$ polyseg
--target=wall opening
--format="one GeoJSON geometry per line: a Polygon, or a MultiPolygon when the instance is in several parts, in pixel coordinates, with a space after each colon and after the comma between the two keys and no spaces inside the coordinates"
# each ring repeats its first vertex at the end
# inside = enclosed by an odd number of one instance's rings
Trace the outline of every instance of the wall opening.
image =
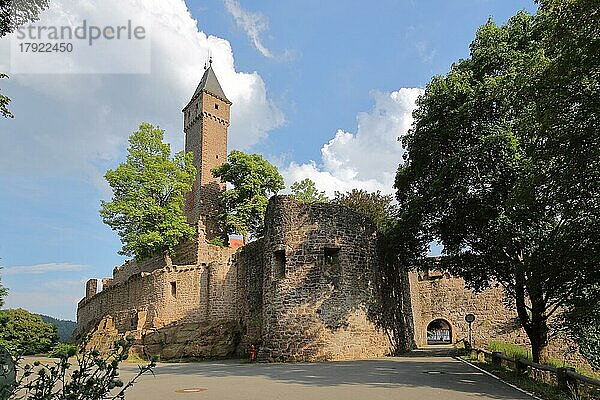
{"type": "Polygon", "coordinates": [[[452,333],[450,324],[446,320],[442,319],[437,319],[430,322],[427,327],[427,345],[435,345],[452,344],[452,333]]]}
{"type": "Polygon", "coordinates": [[[274,270],[275,278],[280,279],[278,278],[283,278],[285,277],[285,273],[286,259],[285,250],[277,250],[273,252],[274,260],[274,270]]]}
{"type": "Polygon", "coordinates": [[[340,284],[341,269],[340,256],[340,247],[324,247],[324,264],[323,275],[328,283],[332,284],[334,288],[338,288],[340,284]]]}
{"type": "Polygon", "coordinates": [[[174,298],[178,297],[177,296],[177,287],[176,282],[170,282],[171,296],[174,298]]]}

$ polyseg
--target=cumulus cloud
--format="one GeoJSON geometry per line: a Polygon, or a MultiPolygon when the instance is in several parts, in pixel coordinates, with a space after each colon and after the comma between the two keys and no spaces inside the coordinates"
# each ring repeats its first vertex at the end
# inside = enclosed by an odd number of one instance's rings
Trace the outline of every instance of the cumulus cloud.
{"type": "Polygon", "coordinates": [[[268,29],[268,19],[262,14],[258,12],[253,12],[243,9],[237,0],[224,0],[224,2],[226,9],[233,17],[238,27],[242,28],[256,49],[264,56],[268,58],[274,58],[273,53],[262,44],[261,34],[268,29]]]}
{"type": "Polygon", "coordinates": [[[79,264],[63,263],[44,263],[46,264],[41,264],[22,266],[14,266],[6,267],[1,270],[2,274],[9,275],[32,274],[40,274],[60,272],[68,272],[81,271],[85,270],[89,268],[89,266],[79,264]]]}
{"type": "Polygon", "coordinates": [[[412,115],[417,97],[424,92],[420,88],[403,88],[390,93],[375,92],[373,95],[375,103],[372,111],[359,113],[357,117],[358,126],[355,133],[338,130],[333,138],[321,148],[321,163],[312,162],[304,164],[291,163],[281,171],[288,187],[294,182],[306,178],[312,179],[320,190],[324,190],[328,196],[333,196],[335,191],[343,192],[356,188],[392,194],[395,173],[404,152],[399,138],[407,132],[413,121],[412,115]]]}
{"type": "MultiPolygon", "coordinates": [[[[168,132],[166,139],[172,143],[175,151],[183,148],[182,118],[181,110],[193,93],[204,71],[203,67],[210,53],[214,59],[213,67],[229,99],[233,102],[230,132],[230,147],[246,150],[266,136],[270,131],[284,123],[284,115],[268,96],[264,81],[257,72],[245,73],[236,70],[231,45],[227,40],[208,35],[198,29],[183,0],[104,0],[100,2],[55,0],[48,11],[43,13],[39,23],[48,26],[68,23],[79,24],[84,18],[91,24],[104,25],[130,19],[145,22],[151,42],[150,74],[81,74],[25,75],[13,74],[3,89],[13,100],[11,107],[16,116],[15,120],[0,120],[0,130],[4,144],[0,149],[0,169],[5,175],[46,176],[81,176],[97,183],[102,183],[101,172],[122,157],[128,136],[143,121],[156,123],[168,132]]],[[[0,70],[7,70],[10,50],[9,38],[0,40],[0,70]]],[[[65,71],[83,69],[90,60],[65,56],[65,71]]],[[[137,63],[136,54],[110,54],[120,64],[137,63]]]]}

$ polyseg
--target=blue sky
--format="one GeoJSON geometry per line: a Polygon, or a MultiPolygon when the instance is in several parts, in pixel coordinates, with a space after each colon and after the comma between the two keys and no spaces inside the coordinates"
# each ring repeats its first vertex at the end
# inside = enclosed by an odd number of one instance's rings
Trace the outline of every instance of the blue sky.
{"type": "MultiPolygon", "coordinates": [[[[433,75],[446,73],[453,61],[466,57],[476,29],[490,17],[501,23],[522,8],[532,12],[537,8],[532,1],[489,0],[417,1],[322,1],[172,0],[122,0],[113,8],[108,0],[89,9],[81,0],[54,0],[52,8],[42,16],[42,22],[57,24],[62,16],[107,21],[145,15],[151,33],[150,74],[95,74],[91,73],[11,74],[11,80],[2,82],[2,92],[13,98],[14,120],[0,120],[0,227],[1,282],[10,289],[6,307],[21,307],[62,318],[75,319],[77,301],[83,296],[85,279],[110,276],[113,267],[121,263],[119,238],[99,220],[99,202],[111,195],[101,175],[124,159],[127,136],[144,120],[164,127],[174,150],[183,148],[181,109],[193,93],[209,50],[214,58],[214,69],[233,104],[230,147],[263,154],[280,168],[287,185],[308,176],[330,194],[355,187],[392,193],[391,182],[403,150],[395,139],[407,131],[415,99],[433,75]]],[[[11,71],[9,38],[0,39],[0,71],[11,71]]]]}

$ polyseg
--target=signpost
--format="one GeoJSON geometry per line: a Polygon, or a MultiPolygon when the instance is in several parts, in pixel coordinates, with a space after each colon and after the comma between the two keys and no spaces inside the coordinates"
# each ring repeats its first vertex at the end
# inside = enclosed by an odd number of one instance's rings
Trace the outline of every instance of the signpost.
{"type": "Polygon", "coordinates": [[[465,320],[469,325],[469,344],[472,348],[473,345],[472,340],[472,324],[475,320],[475,315],[471,313],[465,315],[465,320]]]}

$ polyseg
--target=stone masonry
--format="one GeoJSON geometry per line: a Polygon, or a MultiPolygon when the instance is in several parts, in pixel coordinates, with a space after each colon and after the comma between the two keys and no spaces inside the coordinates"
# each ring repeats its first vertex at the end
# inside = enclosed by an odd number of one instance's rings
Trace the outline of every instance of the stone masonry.
{"type": "MultiPolygon", "coordinates": [[[[161,255],[141,262],[129,261],[115,268],[111,278],[91,279],[86,284],[85,297],[78,303],[76,340],[87,340],[88,346],[108,350],[116,339],[131,335],[135,340],[134,351],[145,356],[158,354],[164,359],[226,358],[247,355],[251,343],[257,347],[259,361],[300,361],[343,360],[383,356],[391,352],[389,336],[368,317],[376,309],[376,273],[378,269],[377,230],[367,218],[344,207],[328,203],[301,203],[288,196],[274,196],[268,203],[263,237],[237,250],[210,244],[210,239],[225,235],[219,221],[219,196],[225,185],[211,175],[211,169],[226,161],[230,105],[210,65],[188,104],[183,110],[186,151],[194,152],[194,162],[198,171],[194,186],[187,198],[185,210],[189,223],[197,227],[197,236],[180,244],[173,256],[161,255]]],[[[463,318],[468,312],[477,315],[472,327],[474,345],[481,346],[492,340],[527,345],[527,337],[518,322],[514,308],[504,303],[504,293],[499,287],[476,294],[464,288],[464,281],[446,274],[437,262],[430,270],[409,273],[405,292],[409,336],[417,346],[426,346],[432,321],[444,321],[448,342],[455,343],[468,337],[468,325],[463,318]]],[[[566,342],[555,339],[549,351],[555,358],[562,359],[566,342]]],[[[576,355],[574,362],[585,365],[576,355]]]]}

